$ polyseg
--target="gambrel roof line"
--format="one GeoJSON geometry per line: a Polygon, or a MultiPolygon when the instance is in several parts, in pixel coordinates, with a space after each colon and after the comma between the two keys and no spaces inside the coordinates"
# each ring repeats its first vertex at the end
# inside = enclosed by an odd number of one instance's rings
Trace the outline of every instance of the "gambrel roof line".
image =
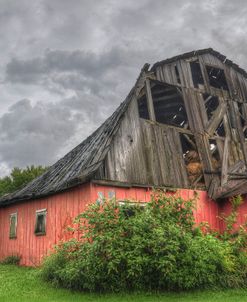
{"type": "Polygon", "coordinates": [[[238,65],[232,61],[228,59],[227,58],[227,57],[211,48],[205,48],[207,49],[202,49],[184,53],[180,55],[176,56],[157,62],[152,66],[151,71],[153,71],[159,66],[164,64],[168,64],[181,59],[187,59],[192,57],[195,56],[206,54],[211,54],[216,57],[222,62],[227,65],[231,67],[242,75],[247,78],[247,72],[238,65]]]}

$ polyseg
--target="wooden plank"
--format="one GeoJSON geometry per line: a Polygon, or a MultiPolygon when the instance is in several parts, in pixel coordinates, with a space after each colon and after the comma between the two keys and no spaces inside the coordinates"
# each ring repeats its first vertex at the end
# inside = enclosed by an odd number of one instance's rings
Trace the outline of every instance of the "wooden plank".
{"type": "Polygon", "coordinates": [[[223,157],[222,161],[221,178],[221,186],[222,186],[227,183],[228,173],[228,160],[229,146],[228,141],[229,143],[229,139],[227,136],[225,139],[224,146],[223,157]]]}
{"type": "Polygon", "coordinates": [[[153,100],[151,91],[150,82],[149,78],[146,78],[145,84],[146,90],[146,94],[147,98],[148,108],[150,120],[154,121],[156,120],[154,108],[153,104],[153,100]]]}
{"type": "Polygon", "coordinates": [[[223,118],[227,110],[227,104],[223,103],[221,103],[214,113],[209,122],[206,128],[206,132],[211,136],[213,135],[223,118]]]}

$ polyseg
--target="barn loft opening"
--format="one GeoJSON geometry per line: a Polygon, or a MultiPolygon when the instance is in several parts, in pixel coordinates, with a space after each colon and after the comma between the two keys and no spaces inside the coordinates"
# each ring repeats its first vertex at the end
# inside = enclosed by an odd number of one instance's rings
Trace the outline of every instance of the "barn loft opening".
{"type": "Polygon", "coordinates": [[[206,183],[204,183],[203,169],[196,144],[194,136],[189,134],[180,133],[180,139],[183,153],[183,157],[185,162],[187,172],[190,185],[191,186],[193,187],[198,186],[202,186],[206,183]]]}
{"type": "Polygon", "coordinates": [[[140,118],[147,119],[147,120],[150,119],[149,114],[147,102],[147,98],[145,93],[143,93],[143,94],[138,100],[138,109],[140,118]]]}
{"type": "Polygon", "coordinates": [[[227,91],[229,90],[228,87],[224,71],[223,69],[217,68],[212,66],[206,65],[206,69],[208,76],[209,80],[209,84],[213,87],[220,89],[226,90],[227,91]]]}
{"type": "Polygon", "coordinates": [[[217,96],[213,96],[207,93],[205,93],[203,94],[204,102],[205,105],[207,116],[209,121],[215,111],[219,105],[219,100],[217,96]]]}
{"type": "MultiPolygon", "coordinates": [[[[188,128],[188,120],[183,98],[180,92],[177,87],[167,84],[162,83],[160,84],[155,81],[151,82],[151,94],[152,98],[150,106],[152,106],[154,111],[155,119],[158,123],[169,125],[182,128],[188,128]]],[[[138,109],[140,118],[146,119],[150,119],[147,96],[144,89],[142,90],[139,97],[138,102],[138,109]]]]}
{"type": "Polygon", "coordinates": [[[199,88],[199,85],[204,85],[204,81],[203,76],[201,69],[200,64],[198,60],[190,62],[191,73],[192,75],[193,84],[195,88],[199,88]]]}
{"type": "Polygon", "coordinates": [[[181,94],[176,87],[168,85],[159,84],[155,84],[151,89],[154,109],[156,121],[160,123],[174,126],[184,128],[188,128],[188,120],[186,112],[183,98],[181,94]]]}

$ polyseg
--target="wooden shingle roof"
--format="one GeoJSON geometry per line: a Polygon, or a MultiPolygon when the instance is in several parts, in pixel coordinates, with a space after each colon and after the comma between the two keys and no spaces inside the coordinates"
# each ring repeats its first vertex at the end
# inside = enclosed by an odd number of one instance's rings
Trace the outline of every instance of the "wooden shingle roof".
{"type": "Polygon", "coordinates": [[[14,193],[6,195],[0,198],[0,206],[8,205],[17,201],[32,199],[49,195],[73,187],[90,179],[97,170],[104,159],[110,145],[112,138],[118,127],[119,122],[125,111],[131,98],[131,92],[126,99],[108,119],[91,135],[48,169],[45,173],[32,181],[20,190],[14,193]]]}
{"type": "Polygon", "coordinates": [[[13,193],[0,197],[0,207],[15,203],[21,201],[44,197],[70,188],[86,182],[87,180],[92,179],[100,166],[103,162],[115,133],[120,125],[120,122],[125,113],[135,91],[139,80],[143,72],[147,71],[150,65],[145,63],[135,84],[126,98],[109,118],[94,132],[81,143],[54,164],[43,174],[32,181],[23,188],[13,193]]]}

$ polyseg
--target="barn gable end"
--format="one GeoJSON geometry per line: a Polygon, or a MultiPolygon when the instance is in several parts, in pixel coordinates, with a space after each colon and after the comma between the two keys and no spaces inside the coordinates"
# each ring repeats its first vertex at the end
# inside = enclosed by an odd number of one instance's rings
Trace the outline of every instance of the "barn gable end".
{"type": "Polygon", "coordinates": [[[216,199],[246,193],[247,175],[246,163],[247,155],[246,145],[247,105],[247,81],[245,71],[212,49],[207,49],[186,54],[156,63],[151,69],[143,74],[141,89],[133,96],[116,135],[113,140],[104,163],[94,177],[101,179],[139,185],[169,186],[183,188],[205,188],[211,197],[216,199]]]}

